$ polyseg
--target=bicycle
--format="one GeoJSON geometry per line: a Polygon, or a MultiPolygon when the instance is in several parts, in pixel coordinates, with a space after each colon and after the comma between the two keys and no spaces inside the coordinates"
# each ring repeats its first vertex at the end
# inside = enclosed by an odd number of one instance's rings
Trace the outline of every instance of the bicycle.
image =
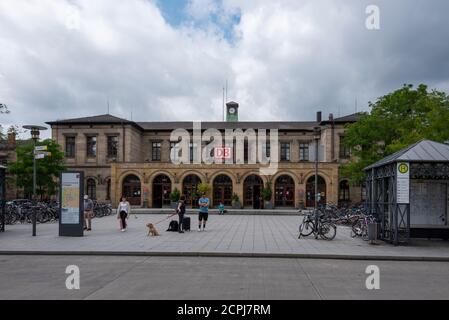
{"type": "Polygon", "coordinates": [[[308,236],[314,233],[317,240],[318,236],[325,240],[332,240],[335,238],[337,229],[336,225],[324,216],[326,215],[319,211],[318,212],[320,215],[317,221],[317,227],[315,221],[315,212],[307,214],[304,218],[302,222],[299,227],[299,233],[298,240],[303,236],[308,236]]]}
{"type": "Polygon", "coordinates": [[[367,215],[365,214],[361,216],[355,221],[354,222],[351,227],[351,237],[353,238],[357,236],[361,236],[363,240],[367,241],[369,239],[368,236],[368,225],[371,223],[376,223],[376,218],[372,215],[367,215]]]}

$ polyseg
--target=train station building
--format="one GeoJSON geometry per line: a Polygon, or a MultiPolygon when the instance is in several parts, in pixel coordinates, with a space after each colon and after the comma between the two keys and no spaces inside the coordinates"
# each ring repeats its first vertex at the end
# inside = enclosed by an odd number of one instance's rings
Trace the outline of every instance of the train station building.
{"type": "MultiPolygon", "coordinates": [[[[209,163],[195,161],[195,154],[201,154],[207,144],[203,139],[197,143],[194,138],[179,151],[179,140],[173,141],[173,134],[178,130],[194,136],[196,122],[142,122],[126,120],[109,114],[88,117],[47,122],[51,127],[53,139],[60,145],[65,153],[65,161],[69,170],[80,170],[85,172],[85,191],[92,198],[117,204],[121,195],[126,196],[132,205],[156,208],[170,206],[170,193],[176,188],[186,196],[188,205],[195,206],[198,195],[197,187],[201,182],[211,184],[211,202],[215,206],[222,202],[227,206],[231,205],[233,194],[237,195],[244,208],[254,208],[265,186],[270,186],[272,193],[271,202],[275,208],[285,208],[312,207],[314,202],[315,158],[315,146],[318,145],[318,186],[321,202],[335,203],[360,202],[362,197],[361,187],[351,185],[345,177],[340,176],[339,168],[352,155],[344,146],[345,124],[357,121],[357,114],[334,118],[332,114],[322,120],[321,112],[317,112],[316,121],[247,122],[238,120],[238,104],[230,101],[226,105],[227,121],[200,122],[202,135],[211,131],[226,136],[228,132],[255,132],[257,141],[257,152],[276,161],[276,169],[269,172],[264,172],[265,164],[248,160],[253,151],[248,138],[244,140],[242,155],[239,159],[235,144],[223,144],[221,149],[230,151],[230,159],[209,163]],[[264,144],[258,143],[262,132],[270,137],[275,136],[277,144],[268,138],[264,144]],[[176,161],[180,157],[186,161],[176,161]]],[[[214,156],[216,147],[209,154],[214,156]]]]}

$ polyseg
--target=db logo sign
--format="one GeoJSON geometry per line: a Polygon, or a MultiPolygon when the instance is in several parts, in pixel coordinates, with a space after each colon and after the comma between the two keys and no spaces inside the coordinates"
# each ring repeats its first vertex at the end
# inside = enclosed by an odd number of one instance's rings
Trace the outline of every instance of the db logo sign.
{"type": "Polygon", "coordinates": [[[215,148],[214,151],[214,158],[217,159],[230,159],[231,157],[231,148],[227,147],[223,147],[221,148],[215,148]]]}

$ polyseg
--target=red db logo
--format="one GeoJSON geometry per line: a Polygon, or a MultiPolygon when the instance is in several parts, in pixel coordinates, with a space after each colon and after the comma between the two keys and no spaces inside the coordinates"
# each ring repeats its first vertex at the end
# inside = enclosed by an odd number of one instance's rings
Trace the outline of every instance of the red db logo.
{"type": "Polygon", "coordinates": [[[215,148],[214,151],[214,158],[217,159],[230,159],[231,157],[231,148],[227,147],[222,147],[224,148],[215,148]]]}

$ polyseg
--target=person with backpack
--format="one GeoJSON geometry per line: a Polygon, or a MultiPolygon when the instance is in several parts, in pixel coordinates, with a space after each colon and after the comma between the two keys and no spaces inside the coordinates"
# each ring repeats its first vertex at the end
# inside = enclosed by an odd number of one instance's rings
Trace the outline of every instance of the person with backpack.
{"type": "Polygon", "coordinates": [[[184,216],[186,211],[185,202],[185,197],[186,196],[182,195],[179,200],[177,206],[176,213],[177,211],[179,219],[178,228],[178,232],[180,233],[184,233],[183,229],[184,225],[184,216]]]}
{"type": "Polygon", "coordinates": [[[130,203],[125,200],[127,199],[123,196],[117,208],[117,219],[120,219],[120,223],[121,231],[125,233],[127,226],[126,220],[129,216],[131,212],[131,208],[130,203]]]}
{"type": "Polygon", "coordinates": [[[199,220],[198,231],[201,231],[201,222],[203,222],[203,231],[205,231],[206,223],[208,218],[208,214],[209,200],[206,196],[206,194],[207,193],[203,192],[201,197],[198,202],[199,206],[199,220]]]}

